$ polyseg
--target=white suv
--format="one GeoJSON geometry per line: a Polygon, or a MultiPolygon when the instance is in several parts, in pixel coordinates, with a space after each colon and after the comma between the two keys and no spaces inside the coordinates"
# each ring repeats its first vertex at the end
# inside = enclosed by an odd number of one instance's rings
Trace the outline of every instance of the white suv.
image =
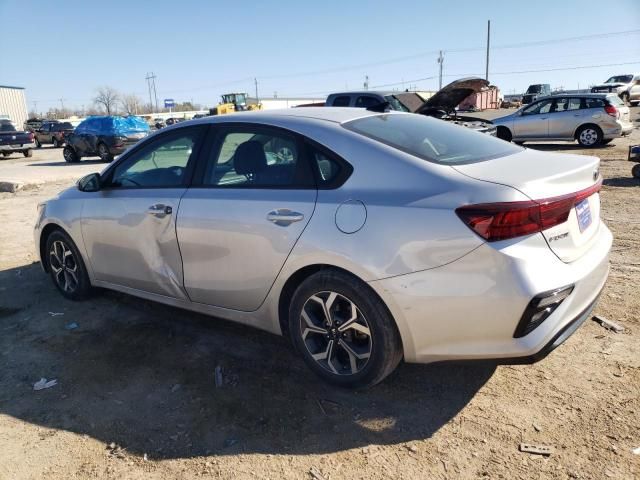
{"type": "Polygon", "coordinates": [[[640,103],[640,74],[625,74],[612,77],[602,84],[593,86],[590,91],[593,93],[617,93],[627,106],[640,103]]]}

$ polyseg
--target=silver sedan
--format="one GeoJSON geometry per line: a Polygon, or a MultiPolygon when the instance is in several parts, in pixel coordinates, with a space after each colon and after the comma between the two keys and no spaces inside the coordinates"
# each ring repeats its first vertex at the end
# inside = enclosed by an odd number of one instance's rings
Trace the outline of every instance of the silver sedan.
{"type": "Polygon", "coordinates": [[[344,108],[303,108],[272,112],[247,112],[180,123],[162,130],[139,142],[101,172],[83,177],[76,186],[40,206],[34,237],[43,267],[61,294],[72,300],[86,299],[97,286],[238,322],[288,336],[310,368],[326,380],[342,386],[363,387],[378,383],[402,361],[423,363],[460,359],[539,360],[561,343],[588,317],[606,280],[612,236],[600,217],[599,158],[534,152],[440,120],[407,113],[380,113],[344,108]]]}
{"type": "Polygon", "coordinates": [[[593,147],[608,143],[621,136],[629,135],[634,128],[630,120],[630,111],[616,94],[563,94],[544,97],[518,110],[512,114],[492,120],[497,127],[497,136],[504,140],[517,142],[556,140],[575,141],[585,147],[593,147]]]}

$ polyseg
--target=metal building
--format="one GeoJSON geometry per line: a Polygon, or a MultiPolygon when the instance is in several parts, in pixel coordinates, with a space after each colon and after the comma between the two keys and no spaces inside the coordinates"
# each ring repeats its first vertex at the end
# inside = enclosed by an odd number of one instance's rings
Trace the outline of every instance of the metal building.
{"type": "Polygon", "coordinates": [[[8,118],[13,122],[17,129],[22,129],[24,123],[28,117],[27,107],[24,87],[6,86],[0,85],[0,118],[8,118]]]}

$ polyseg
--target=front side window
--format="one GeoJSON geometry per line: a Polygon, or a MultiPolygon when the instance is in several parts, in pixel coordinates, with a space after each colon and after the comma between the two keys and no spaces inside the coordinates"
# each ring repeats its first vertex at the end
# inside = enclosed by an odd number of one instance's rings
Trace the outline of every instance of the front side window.
{"type": "Polygon", "coordinates": [[[546,100],[539,102],[535,103],[528,107],[523,110],[523,115],[529,115],[544,114],[549,113],[554,100],[546,100]]]}
{"type": "Polygon", "coordinates": [[[457,126],[447,122],[422,115],[397,113],[369,116],[344,123],[342,127],[373,139],[404,152],[434,163],[449,165],[472,163],[500,157],[520,152],[521,148],[486,134],[475,132],[468,128],[457,126]]]}
{"type": "Polygon", "coordinates": [[[184,186],[188,164],[194,161],[194,152],[202,131],[202,128],[188,128],[171,132],[161,138],[155,140],[133,153],[115,167],[111,182],[112,187],[146,188],[153,187],[163,187],[170,188],[184,186]]]}
{"type": "Polygon", "coordinates": [[[221,133],[213,153],[207,164],[203,180],[203,184],[208,186],[254,188],[277,186],[290,186],[308,183],[308,172],[303,172],[304,167],[295,137],[283,132],[261,127],[239,127],[235,129],[226,129],[221,133]]]}
{"type": "Polygon", "coordinates": [[[581,108],[581,103],[582,103],[580,98],[569,98],[568,103],[567,110],[571,111],[572,110],[577,110],[581,108]]]}

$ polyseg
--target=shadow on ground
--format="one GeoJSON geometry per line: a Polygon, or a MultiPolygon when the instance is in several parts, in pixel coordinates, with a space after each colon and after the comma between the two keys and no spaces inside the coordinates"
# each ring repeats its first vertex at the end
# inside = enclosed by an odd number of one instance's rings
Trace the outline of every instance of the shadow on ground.
{"type": "Polygon", "coordinates": [[[382,384],[370,390],[356,392],[333,388],[319,381],[293,352],[283,338],[234,324],[110,292],[102,292],[86,303],[64,301],[37,264],[0,272],[0,360],[4,368],[0,383],[0,413],[45,427],[85,434],[107,443],[114,442],[136,455],[146,453],[153,458],[184,458],[210,454],[264,453],[295,454],[326,453],[374,444],[391,444],[430,437],[463,409],[495,372],[495,365],[483,363],[461,365],[403,366],[382,384]],[[42,377],[58,379],[58,386],[35,392],[31,385],[42,377]],[[214,372],[217,365],[223,369],[223,385],[216,388],[214,372]],[[69,331],[65,327],[75,322],[79,326],[69,331]]]}
{"type": "Polygon", "coordinates": [[[618,177],[608,178],[603,180],[603,185],[607,186],[616,187],[636,187],[640,186],[640,179],[631,176],[631,171],[628,177],[618,177]]]}

